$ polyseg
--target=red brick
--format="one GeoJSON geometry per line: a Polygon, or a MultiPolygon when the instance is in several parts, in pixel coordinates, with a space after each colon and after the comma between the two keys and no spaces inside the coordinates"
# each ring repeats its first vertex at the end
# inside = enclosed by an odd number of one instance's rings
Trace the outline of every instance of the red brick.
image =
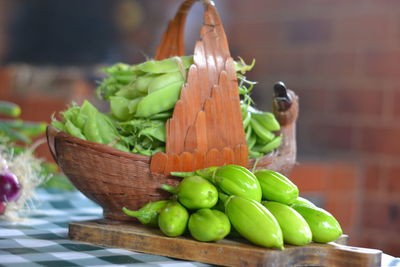
{"type": "Polygon", "coordinates": [[[312,139],[312,146],[318,146],[321,150],[330,151],[334,151],[343,150],[347,151],[352,149],[354,145],[353,142],[353,137],[355,129],[353,125],[340,124],[340,122],[335,122],[331,120],[322,121],[316,122],[312,125],[313,132],[312,139]]]}
{"type": "Polygon", "coordinates": [[[285,74],[300,75],[305,73],[306,69],[306,55],[300,51],[290,50],[284,50],[280,49],[278,50],[270,51],[266,51],[263,57],[257,59],[257,64],[263,66],[264,66],[264,75],[269,74],[267,75],[272,75],[277,74],[282,77],[284,73],[285,74]]]}
{"type": "Polygon", "coordinates": [[[324,49],[321,51],[313,51],[307,55],[307,74],[315,76],[325,76],[330,78],[334,77],[336,78],[345,76],[346,77],[353,76],[356,71],[356,56],[355,52],[347,52],[349,51],[341,52],[332,52],[328,49],[324,49]]]}
{"type": "Polygon", "coordinates": [[[366,165],[364,169],[363,182],[363,187],[366,192],[378,192],[380,189],[380,180],[383,179],[380,165],[375,163],[371,163],[366,165]]]}
{"type": "Polygon", "coordinates": [[[335,164],[331,164],[331,168],[329,176],[328,183],[329,191],[334,193],[334,191],[343,193],[346,192],[354,192],[356,189],[356,182],[357,170],[355,166],[350,164],[337,163],[335,164]]]}
{"type": "Polygon", "coordinates": [[[327,89],[323,88],[296,88],[296,94],[298,95],[301,102],[301,108],[302,108],[301,112],[304,114],[310,113],[313,114],[318,113],[325,112],[327,108],[327,104],[329,99],[329,92],[327,89]]]}
{"type": "Polygon", "coordinates": [[[334,95],[333,108],[335,113],[340,114],[348,114],[358,116],[380,116],[383,111],[383,95],[382,91],[378,90],[362,89],[341,89],[335,91],[334,95]]]}
{"type": "Polygon", "coordinates": [[[396,202],[384,201],[374,198],[364,200],[362,211],[363,211],[363,217],[362,221],[365,227],[376,229],[379,229],[391,231],[400,231],[400,203],[396,202]]]}
{"type": "Polygon", "coordinates": [[[330,42],[332,38],[332,23],[329,19],[315,18],[307,18],[305,19],[297,19],[286,23],[287,38],[288,43],[292,44],[292,45],[316,43],[317,44],[330,42]]]}
{"type": "Polygon", "coordinates": [[[282,39],[281,23],[271,21],[267,23],[263,22],[245,23],[242,22],[238,23],[230,24],[230,35],[228,35],[228,39],[230,43],[231,51],[233,56],[249,57],[251,59],[259,55],[256,60],[260,59],[258,58],[271,50],[276,50],[281,45],[282,39]],[[240,54],[235,54],[234,51],[241,51],[240,54]]]}
{"type": "Polygon", "coordinates": [[[291,173],[290,178],[298,187],[300,191],[304,193],[309,192],[316,192],[325,191],[327,188],[327,180],[329,176],[329,166],[316,162],[314,163],[308,162],[306,163],[302,163],[296,166],[291,173]]]}
{"type": "Polygon", "coordinates": [[[391,115],[392,115],[394,119],[400,119],[400,104],[399,106],[400,100],[400,88],[399,88],[393,92],[393,96],[391,98],[392,102],[391,104],[392,108],[391,115]]]}
{"type": "Polygon", "coordinates": [[[400,144],[399,140],[400,132],[400,127],[382,127],[377,125],[376,127],[363,127],[361,131],[360,147],[360,151],[362,152],[380,154],[384,154],[396,156],[400,156],[400,144]]]}
{"type": "Polygon", "coordinates": [[[392,51],[386,49],[385,51],[381,51],[377,50],[376,51],[372,51],[365,55],[365,75],[370,78],[372,77],[381,78],[391,78],[395,80],[400,80],[399,69],[400,55],[400,51],[396,50],[392,51]]]}
{"type": "Polygon", "coordinates": [[[388,16],[382,13],[379,14],[375,13],[370,14],[354,14],[344,17],[337,22],[336,35],[337,40],[345,45],[345,46],[358,44],[364,46],[380,46],[382,42],[396,39],[395,38],[395,28],[397,28],[395,17],[388,16]]]}
{"type": "Polygon", "coordinates": [[[277,5],[279,1],[272,1],[254,0],[251,4],[243,5],[243,2],[235,0],[234,1],[230,1],[229,5],[226,5],[227,9],[231,11],[231,12],[235,12],[235,21],[244,21],[251,22],[263,20],[262,21],[270,20],[268,15],[275,10],[278,6],[277,5]]]}
{"type": "Polygon", "coordinates": [[[400,194],[400,166],[392,166],[387,168],[387,174],[386,179],[387,177],[386,186],[386,191],[390,193],[396,194],[400,194]]]}

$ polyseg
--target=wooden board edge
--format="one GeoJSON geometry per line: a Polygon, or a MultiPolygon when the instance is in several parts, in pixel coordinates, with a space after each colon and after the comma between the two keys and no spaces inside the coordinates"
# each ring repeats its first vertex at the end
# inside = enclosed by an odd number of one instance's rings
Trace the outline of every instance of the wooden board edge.
{"type": "Polygon", "coordinates": [[[380,266],[381,255],[381,251],[373,249],[367,249],[351,247],[335,243],[325,244],[312,244],[300,247],[289,246],[283,251],[268,249],[230,240],[225,240],[214,243],[199,242],[188,238],[171,238],[161,235],[159,230],[153,229],[149,230],[144,228],[142,232],[139,226],[119,225],[111,221],[103,220],[94,220],[82,222],[71,222],[69,225],[69,239],[76,241],[85,242],[101,246],[118,248],[181,259],[225,266],[291,266],[295,265],[342,266],[380,266]]]}

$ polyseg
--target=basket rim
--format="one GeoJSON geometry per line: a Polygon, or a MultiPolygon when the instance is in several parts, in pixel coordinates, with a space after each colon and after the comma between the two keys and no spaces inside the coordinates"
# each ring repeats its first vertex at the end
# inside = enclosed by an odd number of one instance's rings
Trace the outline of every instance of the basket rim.
{"type": "MultiPolygon", "coordinates": [[[[146,163],[150,163],[151,159],[151,156],[147,156],[130,152],[126,152],[112,147],[107,145],[94,142],[88,140],[84,140],[70,135],[51,125],[47,125],[47,142],[52,152],[51,143],[49,139],[51,137],[57,140],[57,139],[72,143],[92,149],[103,153],[110,154],[116,156],[130,159],[136,161],[140,161],[146,163]]],[[[54,143],[54,151],[56,155],[53,155],[57,162],[57,152],[54,143]]]]}
{"type": "MultiPolygon", "coordinates": [[[[114,155],[119,157],[128,158],[135,161],[139,161],[150,164],[152,156],[147,156],[130,152],[126,152],[112,147],[107,145],[94,142],[88,140],[84,140],[70,135],[51,125],[47,125],[47,142],[51,152],[51,144],[49,138],[60,139],[67,142],[74,143],[78,145],[104,153],[114,155]]],[[[255,163],[257,162],[257,165],[261,165],[266,164],[270,162],[271,158],[277,156],[277,150],[274,150],[273,152],[266,154],[258,160],[249,158],[247,168],[253,168],[255,163]]],[[[54,150],[56,155],[53,155],[57,163],[57,152],[58,151],[54,150]]]]}

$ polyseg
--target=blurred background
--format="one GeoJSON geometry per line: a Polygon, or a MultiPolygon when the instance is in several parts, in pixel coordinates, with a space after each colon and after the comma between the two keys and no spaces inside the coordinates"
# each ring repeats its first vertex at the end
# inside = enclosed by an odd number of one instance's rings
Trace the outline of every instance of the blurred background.
{"type": "MultiPolygon", "coordinates": [[[[301,193],[335,215],[349,236],[351,245],[376,248],[394,256],[400,256],[400,106],[400,56],[400,1],[356,0],[352,1],[280,0],[215,0],[224,24],[233,57],[242,56],[248,63],[255,57],[256,65],[247,78],[259,82],[253,95],[258,107],[265,110],[271,110],[272,88],[275,81],[281,80],[300,96],[300,116],[298,122],[298,164],[290,177],[299,187],[301,193]]],[[[111,0],[61,1],[43,0],[29,1],[0,0],[0,99],[12,101],[22,106],[22,119],[49,122],[52,114],[63,109],[72,101],[80,103],[84,98],[96,103],[94,89],[102,76],[98,71],[99,67],[119,62],[134,64],[152,57],[169,20],[174,14],[181,0],[111,0]]],[[[191,55],[202,19],[202,7],[198,4],[190,13],[186,27],[187,53],[191,55]]],[[[40,146],[39,155],[51,160],[46,146],[40,146]]]]}

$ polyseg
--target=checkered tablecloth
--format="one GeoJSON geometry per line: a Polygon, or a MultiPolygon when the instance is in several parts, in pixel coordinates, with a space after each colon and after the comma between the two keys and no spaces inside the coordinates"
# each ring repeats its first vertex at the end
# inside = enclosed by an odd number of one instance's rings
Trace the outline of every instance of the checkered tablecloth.
{"type": "Polygon", "coordinates": [[[38,189],[38,200],[33,203],[36,207],[25,221],[12,223],[0,220],[0,266],[27,266],[31,267],[38,266],[53,266],[57,267],[68,266],[109,266],[113,265],[124,266],[178,266],[182,267],[205,266],[211,266],[202,263],[183,261],[161,256],[138,253],[122,249],[106,248],[68,240],[67,234],[69,221],[79,221],[102,218],[102,209],[78,192],[70,192],[55,190],[38,189]]]}
{"type": "MultiPolygon", "coordinates": [[[[181,267],[198,266],[211,266],[202,263],[183,261],[166,257],[133,252],[121,249],[106,248],[68,240],[67,236],[68,222],[73,221],[80,221],[100,218],[102,214],[101,208],[86,198],[79,191],[71,192],[52,190],[38,189],[38,200],[34,203],[36,207],[25,221],[12,223],[0,220],[0,266],[54,266],[58,267],[67,266],[138,266],[177,266],[181,267]]],[[[400,266],[400,259],[385,255],[382,259],[382,266],[400,266]]]]}

